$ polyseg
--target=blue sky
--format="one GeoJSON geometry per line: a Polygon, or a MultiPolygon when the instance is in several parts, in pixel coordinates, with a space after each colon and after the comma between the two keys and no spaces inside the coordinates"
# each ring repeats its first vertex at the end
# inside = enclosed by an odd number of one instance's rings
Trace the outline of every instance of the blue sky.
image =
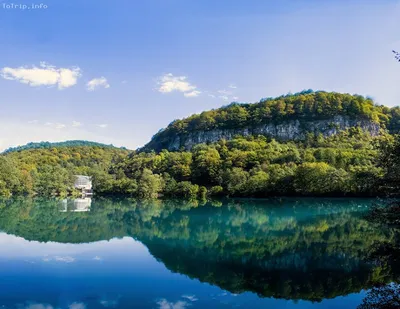
{"type": "Polygon", "coordinates": [[[255,102],[261,98],[309,89],[357,93],[373,97],[378,103],[393,106],[400,103],[400,65],[396,63],[391,53],[392,49],[400,49],[400,1],[388,0],[339,1],[193,0],[121,0],[117,1],[97,0],[53,0],[29,1],[0,1],[0,30],[1,38],[0,61],[0,132],[0,149],[33,141],[57,141],[69,139],[86,139],[134,148],[143,145],[160,129],[175,119],[227,104],[232,101],[255,102]],[[42,4],[41,8],[21,9],[18,5],[42,4]]]}

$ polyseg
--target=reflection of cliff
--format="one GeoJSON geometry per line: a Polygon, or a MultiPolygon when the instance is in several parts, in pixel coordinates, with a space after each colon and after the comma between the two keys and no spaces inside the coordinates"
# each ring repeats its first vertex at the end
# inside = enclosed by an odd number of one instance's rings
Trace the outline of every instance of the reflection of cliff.
{"type": "MultiPolygon", "coordinates": [[[[232,216],[218,216],[214,219],[204,221],[199,210],[194,210],[193,220],[203,221],[203,224],[193,222],[187,229],[180,229],[181,237],[171,236],[172,231],[164,230],[159,232],[159,237],[140,238],[152,254],[172,271],[185,274],[192,278],[216,285],[233,293],[252,291],[261,296],[290,299],[320,300],[356,292],[372,287],[376,283],[390,282],[393,278],[392,269],[381,267],[377,268],[365,261],[375,244],[387,239],[391,239],[393,235],[390,231],[385,232],[378,230],[362,219],[355,209],[343,207],[341,213],[335,206],[331,210],[335,215],[324,213],[324,209],[315,210],[314,216],[306,217],[306,213],[314,210],[298,208],[285,212],[280,212],[276,209],[265,211],[265,209],[235,206],[232,216]],[[187,231],[192,236],[188,238],[184,236],[187,231]],[[262,215],[268,214],[268,219],[262,215]]],[[[170,225],[183,221],[175,219],[170,225]]]]}
{"type": "Polygon", "coordinates": [[[171,270],[218,286],[235,293],[251,291],[263,296],[280,298],[318,300],[359,291],[374,284],[392,281],[394,270],[388,266],[365,262],[377,243],[390,242],[396,234],[390,229],[380,228],[362,218],[363,210],[369,207],[372,201],[322,200],[303,199],[300,203],[294,200],[262,201],[246,201],[242,200],[226,202],[220,207],[175,201],[138,202],[131,200],[113,201],[107,200],[93,201],[90,212],[63,213],[58,211],[56,201],[30,201],[22,200],[0,204],[0,230],[32,240],[67,242],[88,242],[126,236],[131,236],[143,242],[154,256],[171,270]]]}
{"type": "Polygon", "coordinates": [[[290,299],[301,299],[319,301],[325,298],[330,298],[360,291],[373,285],[373,269],[362,263],[355,263],[351,268],[347,265],[341,269],[338,264],[331,268],[332,257],[325,266],[322,260],[325,256],[304,261],[297,268],[296,257],[287,259],[287,268],[282,265],[275,265],[269,260],[256,261],[252,259],[228,260],[211,256],[207,252],[191,251],[187,248],[175,247],[170,247],[157,243],[147,244],[151,253],[169,269],[174,272],[185,274],[192,278],[218,286],[233,293],[240,293],[248,291],[255,292],[260,296],[290,299]],[[314,266],[313,262],[320,259],[318,266],[314,266]]]}

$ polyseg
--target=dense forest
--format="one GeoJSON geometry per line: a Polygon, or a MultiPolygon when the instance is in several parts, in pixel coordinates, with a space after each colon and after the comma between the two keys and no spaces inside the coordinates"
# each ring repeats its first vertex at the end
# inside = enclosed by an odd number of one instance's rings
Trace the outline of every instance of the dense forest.
{"type": "Polygon", "coordinates": [[[13,151],[0,155],[0,196],[23,195],[56,196],[64,196],[73,193],[74,175],[81,174],[87,175],[92,175],[96,173],[107,173],[113,163],[126,157],[129,152],[124,149],[115,148],[107,146],[56,146],[30,149],[19,151],[13,151]]]}
{"type": "MultiPolygon", "coordinates": [[[[73,174],[92,175],[95,193],[99,195],[125,195],[142,198],[170,197],[205,198],[212,196],[249,197],[263,197],[283,195],[316,196],[374,196],[398,193],[400,186],[400,138],[386,129],[397,127],[400,113],[398,108],[389,108],[374,105],[371,100],[363,97],[321,92],[304,92],[299,94],[264,100],[259,104],[235,105],[222,109],[205,113],[217,114],[212,117],[214,125],[239,125],[227,119],[241,114],[237,109],[255,112],[261,117],[271,117],[278,122],[280,115],[274,113],[280,102],[284,102],[285,117],[289,117],[288,106],[293,105],[293,117],[308,117],[313,109],[313,115],[324,117],[340,112],[352,117],[367,117],[382,124],[382,131],[377,137],[354,126],[335,135],[325,137],[311,132],[302,141],[280,141],[261,136],[238,136],[230,140],[220,140],[216,143],[195,145],[190,151],[173,151],[163,150],[159,152],[133,151],[95,143],[75,141],[59,144],[32,144],[7,151],[0,156],[0,196],[21,195],[64,196],[73,193],[73,174]],[[226,118],[217,118],[224,110],[226,118]],[[311,106],[307,98],[313,98],[311,106]]],[[[196,119],[202,119],[204,113],[181,121],[186,127],[196,119]]]]}

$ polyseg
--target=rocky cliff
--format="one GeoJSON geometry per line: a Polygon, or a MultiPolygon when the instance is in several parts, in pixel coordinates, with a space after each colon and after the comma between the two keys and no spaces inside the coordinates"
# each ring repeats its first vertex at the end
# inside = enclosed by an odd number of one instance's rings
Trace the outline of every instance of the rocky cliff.
{"type": "Polygon", "coordinates": [[[154,138],[143,148],[146,150],[154,150],[159,151],[162,149],[166,149],[173,151],[183,148],[189,150],[196,144],[205,143],[211,143],[216,142],[222,139],[229,140],[238,135],[243,136],[262,135],[280,140],[301,140],[305,139],[308,133],[321,134],[326,137],[334,135],[343,130],[355,127],[358,127],[374,136],[378,135],[380,130],[380,125],[366,118],[351,118],[346,116],[338,115],[330,119],[320,120],[311,120],[307,121],[291,120],[282,122],[278,124],[273,122],[264,123],[260,125],[252,127],[246,127],[231,129],[198,130],[190,132],[181,133],[174,135],[169,135],[164,138],[154,138]]]}

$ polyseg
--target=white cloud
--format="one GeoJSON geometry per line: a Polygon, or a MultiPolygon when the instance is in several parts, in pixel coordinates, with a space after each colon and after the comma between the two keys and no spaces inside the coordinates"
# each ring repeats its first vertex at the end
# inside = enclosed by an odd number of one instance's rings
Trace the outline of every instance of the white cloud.
{"type": "Polygon", "coordinates": [[[188,80],[186,76],[174,76],[171,72],[160,77],[158,83],[159,86],[157,90],[162,93],[170,93],[175,91],[183,93],[185,97],[196,97],[201,93],[194,84],[193,86],[188,80]]]}
{"type": "Polygon", "coordinates": [[[0,74],[4,79],[11,80],[15,80],[21,83],[29,85],[33,87],[46,86],[53,86],[57,85],[58,89],[62,89],[67,88],[73,86],[77,83],[77,79],[81,76],[81,71],[79,67],[65,68],[58,68],[54,66],[48,64],[44,62],[40,62],[39,68],[33,65],[31,68],[26,66],[16,67],[18,68],[5,67],[1,69],[0,74]]]}
{"type": "Polygon", "coordinates": [[[89,81],[86,86],[88,91],[93,91],[99,88],[109,88],[110,86],[106,78],[104,77],[98,77],[100,78],[95,78],[89,81]]]}
{"type": "Polygon", "coordinates": [[[95,256],[93,259],[93,260],[100,261],[103,259],[99,256],[95,256]]]}
{"type": "Polygon", "coordinates": [[[202,92],[195,90],[193,91],[184,93],[184,96],[187,97],[196,97],[202,92]]]}
{"type": "Polygon", "coordinates": [[[72,127],[78,127],[82,126],[82,123],[77,121],[72,121],[72,127]]]}
{"type": "Polygon", "coordinates": [[[187,299],[193,302],[198,301],[198,298],[194,295],[182,295],[182,299],[183,298],[187,299]]]}
{"type": "Polygon", "coordinates": [[[229,97],[225,95],[222,95],[218,97],[225,101],[229,101],[229,97]]]}
{"type": "Polygon", "coordinates": [[[159,309],[186,309],[189,304],[185,301],[178,301],[174,303],[173,302],[169,302],[165,299],[162,299],[156,303],[159,305],[159,309]]]}
{"type": "Polygon", "coordinates": [[[236,85],[232,84],[231,83],[228,87],[232,89],[236,89],[238,87],[236,85]]]}
{"type": "Polygon", "coordinates": [[[108,126],[108,124],[101,124],[97,125],[99,128],[107,128],[108,126]]]}
{"type": "Polygon", "coordinates": [[[86,309],[86,305],[83,303],[79,303],[75,302],[69,305],[69,309],[86,309]]]}
{"type": "Polygon", "coordinates": [[[38,122],[38,120],[32,120],[27,122],[29,123],[27,124],[37,124],[38,122]]]}

